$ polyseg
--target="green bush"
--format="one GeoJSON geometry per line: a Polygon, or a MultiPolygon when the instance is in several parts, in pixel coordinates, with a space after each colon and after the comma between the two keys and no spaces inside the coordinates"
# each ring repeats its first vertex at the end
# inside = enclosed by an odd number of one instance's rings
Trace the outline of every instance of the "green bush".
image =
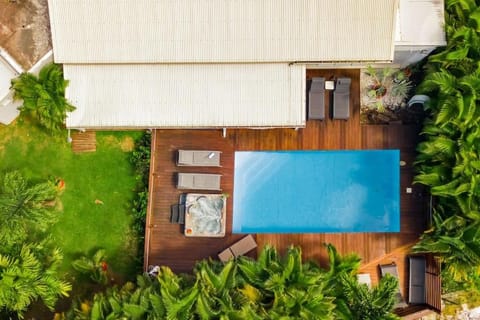
{"type": "Polygon", "coordinates": [[[75,270],[81,274],[88,275],[90,279],[99,284],[106,285],[108,282],[108,266],[106,260],[106,253],[104,249],[99,249],[90,257],[83,256],[76,260],[72,261],[72,266],[75,270]]]}
{"type": "Polygon", "coordinates": [[[149,193],[148,192],[148,186],[150,165],[151,147],[151,131],[145,131],[143,135],[135,142],[135,146],[130,159],[135,171],[135,175],[137,182],[136,194],[134,198],[132,207],[133,221],[132,228],[136,233],[138,240],[138,252],[139,252],[138,256],[139,264],[143,266],[143,257],[144,241],[146,217],[149,193]]]}
{"type": "Polygon", "coordinates": [[[157,277],[138,276],[136,285],[128,283],[121,288],[115,287],[97,295],[89,302],[78,303],[66,315],[66,319],[249,319],[257,320],[266,319],[370,319],[399,319],[392,313],[398,282],[394,277],[387,277],[376,287],[371,289],[357,282],[355,274],[358,270],[359,258],[352,256],[339,256],[333,246],[327,245],[330,262],[330,269],[324,269],[312,262],[302,262],[300,247],[291,247],[283,257],[272,247],[265,247],[256,261],[244,256],[223,264],[218,261],[206,260],[199,262],[193,271],[193,275],[175,274],[167,267],[160,267],[157,277]]]}

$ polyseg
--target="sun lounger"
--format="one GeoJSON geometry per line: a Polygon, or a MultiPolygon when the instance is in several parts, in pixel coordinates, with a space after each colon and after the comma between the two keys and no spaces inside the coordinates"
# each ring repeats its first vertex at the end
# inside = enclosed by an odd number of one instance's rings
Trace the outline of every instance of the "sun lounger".
{"type": "Polygon", "coordinates": [[[382,278],[383,277],[387,274],[389,274],[394,277],[399,281],[397,289],[396,297],[396,301],[395,308],[403,308],[407,306],[406,302],[401,293],[400,288],[400,280],[399,278],[397,265],[394,263],[390,263],[392,264],[383,265],[379,265],[379,266],[382,278]]]}
{"type": "Polygon", "coordinates": [[[336,88],[333,94],[333,119],[341,119],[346,120],[349,118],[350,110],[350,92],[351,78],[338,78],[336,82],[336,88]]]}
{"type": "Polygon", "coordinates": [[[360,284],[364,284],[367,285],[368,288],[371,288],[371,278],[370,274],[366,273],[360,273],[362,274],[357,274],[357,280],[360,284]]]}
{"type": "Polygon", "coordinates": [[[241,256],[249,252],[257,247],[257,244],[255,240],[252,235],[248,235],[235,243],[228,248],[221,252],[218,256],[221,261],[225,262],[233,258],[241,256]]]}
{"type": "Polygon", "coordinates": [[[178,173],[178,177],[177,188],[180,189],[205,190],[221,190],[220,185],[221,175],[215,174],[189,173],[178,173]]]}
{"type": "Polygon", "coordinates": [[[219,256],[220,261],[225,262],[229,261],[231,259],[235,258],[235,257],[232,252],[230,248],[228,248],[226,249],[220,253],[219,252],[218,258],[219,256]]]}
{"type": "Polygon", "coordinates": [[[309,93],[308,118],[309,119],[323,120],[325,117],[325,78],[313,78],[309,93]]]}
{"type": "Polygon", "coordinates": [[[195,150],[178,150],[178,154],[177,165],[180,166],[189,166],[220,167],[220,159],[221,151],[195,150]]]}
{"type": "Polygon", "coordinates": [[[426,260],[424,256],[409,256],[409,292],[408,299],[409,303],[414,304],[422,304],[426,303],[426,290],[425,286],[426,274],[426,260]]]}

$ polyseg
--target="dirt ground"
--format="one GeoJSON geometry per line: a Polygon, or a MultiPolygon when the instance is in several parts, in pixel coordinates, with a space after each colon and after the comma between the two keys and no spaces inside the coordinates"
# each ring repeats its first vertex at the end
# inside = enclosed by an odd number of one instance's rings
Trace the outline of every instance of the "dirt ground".
{"type": "Polygon", "coordinates": [[[47,0],[0,0],[0,47],[4,48],[26,71],[52,48],[50,28],[49,21],[47,0]]]}

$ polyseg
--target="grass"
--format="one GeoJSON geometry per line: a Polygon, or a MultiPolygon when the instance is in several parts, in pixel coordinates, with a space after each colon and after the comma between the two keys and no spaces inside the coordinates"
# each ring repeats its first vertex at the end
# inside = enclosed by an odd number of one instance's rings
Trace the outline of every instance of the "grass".
{"type": "Polygon", "coordinates": [[[59,206],[61,210],[58,223],[53,227],[52,234],[58,247],[62,249],[64,256],[62,271],[67,277],[73,279],[71,262],[81,255],[89,255],[99,247],[106,249],[109,268],[116,277],[116,283],[128,280],[138,272],[135,259],[137,252],[136,240],[130,229],[131,219],[130,208],[136,184],[129,158],[134,139],[140,136],[141,132],[97,132],[97,153],[74,154],[71,150],[71,145],[66,142],[66,132],[59,136],[52,136],[26,123],[12,125],[0,127],[0,160],[2,173],[11,170],[18,170],[31,180],[40,181],[49,178],[62,178],[65,182],[65,187],[60,197],[59,206]]]}

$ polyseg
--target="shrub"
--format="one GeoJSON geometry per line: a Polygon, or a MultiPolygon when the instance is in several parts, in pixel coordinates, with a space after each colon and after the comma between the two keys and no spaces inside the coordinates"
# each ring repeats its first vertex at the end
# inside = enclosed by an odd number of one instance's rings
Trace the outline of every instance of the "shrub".
{"type": "MultiPolygon", "coordinates": [[[[133,221],[132,229],[136,232],[137,237],[139,240],[138,246],[139,250],[138,252],[143,252],[144,244],[144,239],[146,218],[149,192],[148,194],[148,187],[151,151],[151,131],[146,131],[136,142],[130,160],[134,168],[137,182],[136,194],[134,198],[132,207],[133,221]]],[[[143,254],[138,255],[139,264],[143,265],[143,254]]]]}

